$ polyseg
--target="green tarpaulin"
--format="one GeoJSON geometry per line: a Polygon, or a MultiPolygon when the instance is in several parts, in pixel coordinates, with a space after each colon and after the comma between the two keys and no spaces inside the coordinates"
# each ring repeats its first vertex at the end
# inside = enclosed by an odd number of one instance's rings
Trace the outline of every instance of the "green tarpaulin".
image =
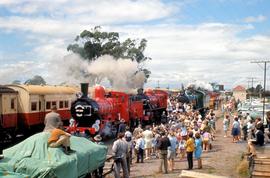
{"type": "Polygon", "coordinates": [[[51,148],[47,147],[47,141],[50,133],[43,132],[34,135],[28,138],[22,142],[10,148],[3,151],[4,159],[0,160],[0,170],[2,173],[5,171],[23,174],[25,174],[20,177],[27,175],[34,178],[38,177],[45,178],[73,178],[82,177],[88,173],[96,169],[104,163],[106,158],[107,150],[107,146],[98,145],[92,142],[85,138],[72,136],[70,140],[71,142],[71,149],[75,150],[76,152],[70,155],[64,154],[61,148],[51,148]]]}

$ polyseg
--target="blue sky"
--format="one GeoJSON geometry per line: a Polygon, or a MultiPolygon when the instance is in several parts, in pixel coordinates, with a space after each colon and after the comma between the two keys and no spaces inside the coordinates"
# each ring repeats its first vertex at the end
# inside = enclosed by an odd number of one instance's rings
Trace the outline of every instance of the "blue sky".
{"type": "Polygon", "coordinates": [[[128,37],[135,38],[146,38],[149,42],[145,53],[154,60],[144,64],[153,72],[146,86],[156,86],[158,80],[161,86],[179,87],[181,83],[187,84],[194,81],[215,82],[223,83],[229,88],[239,84],[247,84],[247,77],[255,77],[262,79],[262,71],[258,66],[250,63],[251,59],[270,59],[270,1],[266,0],[165,0],[106,0],[49,0],[45,1],[25,0],[0,0],[0,84],[9,83],[16,79],[23,81],[37,74],[42,75],[48,83],[56,84],[68,79],[63,71],[58,73],[63,68],[63,57],[69,54],[66,50],[67,45],[72,43],[75,36],[85,29],[90,29],[100,24],[104,31],[118,31],[123,39],[128,37]],[[57,66],[57,70],[51,70],[53,66],[57,66]]]}

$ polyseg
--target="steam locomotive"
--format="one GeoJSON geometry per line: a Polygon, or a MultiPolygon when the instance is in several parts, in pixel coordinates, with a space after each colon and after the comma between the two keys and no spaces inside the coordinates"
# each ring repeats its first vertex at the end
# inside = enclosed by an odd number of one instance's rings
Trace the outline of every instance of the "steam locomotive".
{"type": "Polygon", "coordinates": [[[76,131],[85,132],[87,129],[92,136],[98,133],[105,137],[108,136],[113,136],[110,134],[115,134],[115,131],[120,122],[121,121],[125,122],[132,128],[136,127],[140,123],[144,125],[149,124],[155,122],[159,122],[162,111],[166,111],[168,95],[167,92],[159,90],[153,90],[149,89],[144,92],[143,93],[143,89],[138,89],[138,94],[134,95],[128,94],[123,92],[113,91],[106,92],[104,88],[100,86],[95,87],[93,97],[91,100],[88,96],[88,84],[84,82],[81,86],[81,91],[82,95],[73,102],[71,106],[71,115],[75,121],[76,124],[73,124],[68,127],[68,131],[72,132],[76,131]]]}

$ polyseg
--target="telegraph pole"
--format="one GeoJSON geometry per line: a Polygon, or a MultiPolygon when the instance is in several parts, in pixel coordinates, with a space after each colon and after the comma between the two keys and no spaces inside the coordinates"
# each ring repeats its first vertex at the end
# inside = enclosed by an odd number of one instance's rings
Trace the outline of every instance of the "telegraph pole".
{"type": "Polygon", "coordinates": [[[264,69],[263,67],[264,71],[264,88],[263,103],[263,121],[264,123],[265,115],[265,100],[266,86],[266,77],[267,67],[267,63],[270,63],[270,61],[268,60],[263,60],[261,61],[251,61],[251,63],[257,63],[258,65],[260,64],[264,64],[264,69]]]}
{"type": "Polygon", "coordinates": [[[248,81],[248,90],[249,88],[249,83],[251,83],[251,92],[249,92],[250,96],[249,95],[250,101],[251,103],[252,99],[252,94],[254,94],[254,85],[252,85],[256,82],[259,82],[259,80],[254,80],[258,78],[253,77],[249,77],[246,79],[248,79],[247,83],[248,81]]]}
{"type": "Polygon", "coordinates": [[[254,85],[253,86],[254,82],[258,82],[258,80],[254,80],[258,78],[253,77],[249,77],[248,79],[248,83],[251,82],[252,93],[253,91],[253,87],[254,85]]]}

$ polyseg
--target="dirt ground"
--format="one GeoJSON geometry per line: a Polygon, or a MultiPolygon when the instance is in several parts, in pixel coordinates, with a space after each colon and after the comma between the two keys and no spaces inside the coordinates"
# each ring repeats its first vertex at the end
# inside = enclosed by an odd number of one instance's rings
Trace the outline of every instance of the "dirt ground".
{"type": "MultiPolygon", "coordinates": [[[[241,158],[241,154],[246,150],[246,142],[232,143],[232,137],[230,136],[224,138],[222,122],[222,119],[218,119],[217,124],[217,131],[215,137],[215,141],[212,142],[213,146],[212,150],[208,152],[203,152],[202,157],[203,165],[203,169],[197,169],[197,162],[198,161],[194,160],[194,171],[212,174],[216,175],[220,175],[235,178],[241,178],[246,176],[241,176],[236,172],[236,168],[239,163],[241,158]]],[[[176,169],[168,174],[157,174],[156,172],[158,169],[159,161],[158,159],[146,160],[145,163],[134,164],[132,165],[130,177],[135,178],[145,177],[149,178],[151,177],[162,178],[175,177],[179,177],[179,175],[183,169],[187,169],[187,163],[186,159],[181,161],[178,157],[175,162],[175,167],[176,169]]]]}
{"type": "MultiPolygon", "coordinates": [[[[217,112],[217,116],[219,116],[217,123],[217,130],[215,136],[215,141],[212,142],[213,148],[208,152],[203,152],[202,155],[203,168],[198,170],[197,166],[197,162],[198,161],[194,160],[194,167],[193,171],[211,174],[214,175],[225,176],[229,178],[242,178],[249,177],[246,175],[241,175],[237,173],[237,167],[241,161],[241,157],[242,153],[247,151],[247,141],[242,141],[238,143],[233,143],[232,138],[229,133],[227,138],[224,138],[223,126],[222,122],[223,118],[220,118],[220,113],[217,112]]],[[[178,157],[175,162],[175,169],[167,174],[157,173],[159,164],[159,159],[144,160],[146,161],[143,163],[134,163],[131,165],[131,169],[130,178],[172,178],[179,177],[181,171],[187,169],[187,159],[181,160],[178,157]]],[[[260,153],[266,154],[270,154],[270,146],[269,144],[264,147],[256,149],[260,153]]],[[[111,174],[107,177],[113,177],[111,174]]]]}

